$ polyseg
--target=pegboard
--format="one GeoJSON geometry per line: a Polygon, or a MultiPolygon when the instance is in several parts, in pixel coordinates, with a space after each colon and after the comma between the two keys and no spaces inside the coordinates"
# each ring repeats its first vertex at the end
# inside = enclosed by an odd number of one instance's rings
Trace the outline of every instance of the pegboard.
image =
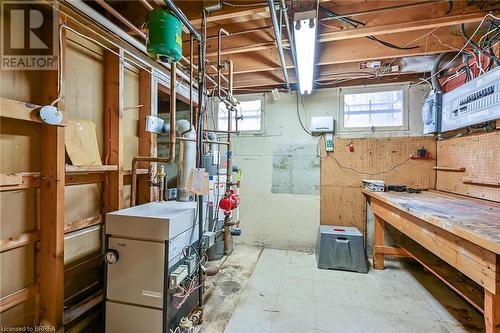
{"type": "Polygon", "coordinates": [[[322,144],[321,159],[321,224],[354,226],[364,233],[366,229],[365,224],[366,208],[364,196],[361,192],[363,179],[375,179],[384,180],[388,184],[402,184],[416,188],[435,188],[435,177],[436,173],[433,168],[436,164],[436,159],[422,159],[416,160],[408,159],[410,155],[415,154],[418,148],[424,146],[432,156],[436,157],[436,140],[432,137],[401,137],[397,138],[361,138],[357,139],[335,138],[335,151],[327,156],[322,144]],[[351,144],[354,151],[348,150],[351,144]]]}
{"type": "Polygon", "coordinates": [[[500,131],[495,132],[450,139],[439,141],[437,145],[438,161],[438,167],[465,168],[464,172],[442,171],[437,170],[437,179],[436,188],[439,190],[500,202],[500,131]]]}

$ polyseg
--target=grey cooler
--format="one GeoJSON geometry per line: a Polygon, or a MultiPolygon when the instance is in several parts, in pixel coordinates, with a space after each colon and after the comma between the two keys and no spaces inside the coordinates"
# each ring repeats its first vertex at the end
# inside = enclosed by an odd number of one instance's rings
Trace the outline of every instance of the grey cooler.
{"type": "Polygon", "coordinates": [[[319,225],[316,249],[316,257],[319,269],[334,269],[352,271],[363,273],[368,273],[368,267],[364,245],[363,236],[357,228],[351,227],[339,226],[319,225]]]}

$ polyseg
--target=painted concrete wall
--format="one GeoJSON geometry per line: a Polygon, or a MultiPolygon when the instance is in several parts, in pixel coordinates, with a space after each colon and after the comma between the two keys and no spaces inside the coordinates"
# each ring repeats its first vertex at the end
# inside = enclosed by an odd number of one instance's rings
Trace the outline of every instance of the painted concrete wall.
{"type": "MultiPolygon", "coordinates": [[[[320,171],[320,162],[317,153],[318,138],[310,136],[301,128],[297,114],[297,95],[293,92],[288,94],[281,93],[279,101],[274,101],[271,94],[238,96],[239,100],[260,98],[264,98],[263,123],[263,133],[254,135],[242,134],[234,139],[234,163],[243,169],[240,193],[241,198],[240,213],[242,235],[237,241],[241,243],[284,249],[309,250],[315,247],[317,228],[319,224],[320,197],[319,193],[320,171]]],[[[323,89],[315,91],[312,95],[303,97],[303,106],[299,98],[300,111],[304,123],[308,124],[310,117],[330,115],[339,120],[339,89],[323,89]]],[[[409,89],[409,131],[398,132],[350,133],[341,136],[384,136],[421,135],[421,101],[426,87],[418,86],[409,89]]],[[[209,103],[216,109],[216,103],[209,103]]],[[[215,116],[216,111],[210,113],[215,116]]]]}

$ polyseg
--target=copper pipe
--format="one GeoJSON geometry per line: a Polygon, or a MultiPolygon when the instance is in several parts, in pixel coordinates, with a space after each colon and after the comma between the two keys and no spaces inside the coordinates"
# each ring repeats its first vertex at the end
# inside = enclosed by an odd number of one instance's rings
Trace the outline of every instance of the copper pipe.
{"type": "Polygon", "coordinates": [[[169,153],[168,157],[164,158],[159,157],[137,156],[133,158],[132,163],[132,175],[131,188],[130,205],[131,207],[135,206],[136,202],[137,180],[137,169],[139,161],[143,161],[160,163],[171,164],[175,159],[175,154],[176,134],[174,129],[176,121],[176,63],[171,62],[170,75],[170,106],[169,111],[170,113],[169,118],[171,127],[169,133],[169,153]]]}
{"type": "Polygon", "coordinates": [[[146,34],[133,24],[126,18],[123,16],[111,6],[103,0],[95,0],[95,2],[96,2],[100,5],[107,11],[115,17],[134,31],[141,37],[146,40],[146,34]]]}
{"type": "MultiPolygon", "coordinates": [[[[204,139],[203,142],[211,144],[226,145],[230,144],[229,143],[224,141],[217,141],[204,139]]],[[[196,142],[196,140],[197,139],[193,138],[177,137],[176,139],[180,141],[189,141],[196,142]]]]}

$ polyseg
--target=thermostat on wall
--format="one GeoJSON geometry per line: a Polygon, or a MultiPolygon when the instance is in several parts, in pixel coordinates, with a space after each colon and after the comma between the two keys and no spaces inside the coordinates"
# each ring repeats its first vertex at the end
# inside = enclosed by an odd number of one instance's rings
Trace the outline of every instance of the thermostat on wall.
{"type": "Polygon", "coordinates": [[[316,133],[333,133],[334,131],[334,120],[333,116],[321,116],[319,117],[311,117],[310,128],[311,132],[316,133]]]}

